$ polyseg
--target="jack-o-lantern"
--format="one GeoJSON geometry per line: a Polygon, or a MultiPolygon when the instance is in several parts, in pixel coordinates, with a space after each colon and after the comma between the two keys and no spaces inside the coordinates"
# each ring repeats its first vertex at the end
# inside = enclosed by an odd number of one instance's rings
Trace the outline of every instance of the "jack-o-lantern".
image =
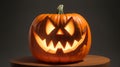
{"type": "Polygon", "coordinates": [[[91,35],[89,26],[86,20],[80,15],[76,13],[73,13],[63,14],[63,5],[60,5],[58,8],[59,11],[58,14],[42,14],[36,17],[31,25],[29,33],[29,36],[30,48],[33,55],[35,57],[39,60],[44,62],[57,63],[64,63],[75,62],[83,60],[84,57],[88,54],[91,44],[91,35]]]}

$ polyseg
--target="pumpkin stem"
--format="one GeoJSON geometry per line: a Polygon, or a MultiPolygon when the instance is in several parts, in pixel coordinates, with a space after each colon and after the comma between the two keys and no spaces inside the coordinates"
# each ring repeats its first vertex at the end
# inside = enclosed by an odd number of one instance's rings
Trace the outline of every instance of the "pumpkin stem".
{"type": "Polygon", "coordinates": [[[58,14],[63,14],[64,13],[63,10],[64,5],[62,4],[60,4],[57,9],[58,10],[58,14]]]}

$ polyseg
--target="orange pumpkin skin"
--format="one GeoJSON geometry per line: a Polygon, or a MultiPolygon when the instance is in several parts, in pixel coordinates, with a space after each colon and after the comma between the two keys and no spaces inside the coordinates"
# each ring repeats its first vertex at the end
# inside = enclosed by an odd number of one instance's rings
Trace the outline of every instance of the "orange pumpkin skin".
{"type": "MultiPolygon", "coordinates": [[[[30,49],[32,53],[33,56],[37,59],[44,62],[55,63],[68,63],[80,61],[84,59],[84,58],[88,53],[90,49],[91,45],[91,34],[89,26],[87,22],[80,14],[74,13],[70,13],[68,14],[42,14],[37,16],[32,23],[30,27],[29,34],[29,39],[30,49]],[[56,53],[51,47],[51,49],[46,47],[46,49],[42,46],[46,44],[39,42],[39,40],[37,40],[37,38],[42,40],[46,39],[46,40],[48,39],[49,40],[45,42],[47,43],[50,39],[51,40],[54,42],[57,40],[57,43],[54,43],[53,42],[54,48],[59,41],[66,41],[62,43],[62,46],[66,46],[65,42],[71,42],[69,41],[74,40],[73,42],[76,40],[80,41],[80,40],[82,41],[78,43],[80,44],[77,44],[78,46],[74,48],[70,49],[66,49],[65,51],[61,48],[56,49],[56,53]],[[48,35],[46,29],[50,29],[48,28],[50,27],[46,28],[47,27],[46,25],[50,26],[49,25],[49,22],[51,22],[55,25],[57,25],[54,27],[54,31],[58,31],[58,28],[62,28],[63,31],[63,28],[61,27],[65,27],[66,24],[70,22],[71,21],[74,27],[74,29],[71,28],[70,30],[75,30],[73,31],[74,35],[73,34],[68,36],[67,34],[62,34],[59,39],[58,36],[58,35],[54,34],[58,32],[51,33],[51,34],[50,36],[48,31],[48,35]],[[63,38],[62,36],[65,35],[64,37],[66,38],[63,38]],[[57,26],[57,29],[55,29],[56,27],[57,26]],[[67,35],[68,37],[68,38],[66,37],[67,35]],[[78,37],[80,38],[77,38],[78,37]],[[52,38],[54,39],[51,39],[52,38]]],[[[64,33],[67,31],[62,32],[64,33]]],[[[70,23],[69,25],[71,25],[70,23]]],[[[74,45],[73,43],[72,44],[74,45]]]]}

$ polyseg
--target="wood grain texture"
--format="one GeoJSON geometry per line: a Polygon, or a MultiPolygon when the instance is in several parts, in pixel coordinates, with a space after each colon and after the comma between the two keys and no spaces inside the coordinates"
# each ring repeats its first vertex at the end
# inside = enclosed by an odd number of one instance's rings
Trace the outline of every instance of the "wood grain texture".
{"type": "Polygon", "coordinates": [[[24,57],[13,59],[10,61],[12,67],[35,67],[48,66],[70,66],[75,67],[73,66],[86,67],[109,67],[110,61],[110,59],[106,57],[102,56],[93,55],[89,55],[85,57],[84,61],[74,63],[68,64],[54,64],[44,63],[37,60],[31,56],[25,57],[24,57]]]}

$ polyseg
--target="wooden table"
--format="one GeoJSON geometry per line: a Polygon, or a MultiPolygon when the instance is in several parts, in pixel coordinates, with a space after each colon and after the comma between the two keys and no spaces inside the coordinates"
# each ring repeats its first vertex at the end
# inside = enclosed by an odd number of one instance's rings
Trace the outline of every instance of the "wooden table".
{"type": "Polygon", "coordinates": [[[110,59],[106,57],[102,56],[94,55],[89,55],[85,57],[84,61],[70,64],[46,64],[36,60],[36,59],[31,56],[24,57],[13,59],[10,61],[12,67],[34,67],[47,66],[57,66],[55,67],[62,66],[70,66],[75,67],[73,66],[86,67],[109,67],[110,61],[110,59]]]}

